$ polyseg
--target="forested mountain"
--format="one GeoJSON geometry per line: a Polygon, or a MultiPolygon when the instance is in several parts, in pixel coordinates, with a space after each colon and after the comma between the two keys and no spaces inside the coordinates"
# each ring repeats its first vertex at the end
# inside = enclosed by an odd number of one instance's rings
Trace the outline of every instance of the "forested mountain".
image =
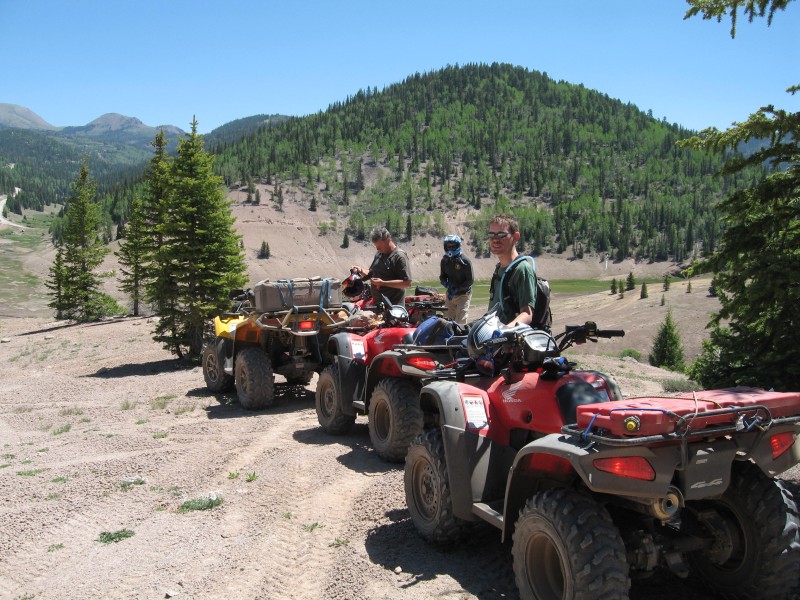
{"type": "MultiPolygon", "coordinates": [[[[138,119],[112,113],[104,115],[84,126],[55,128],[27,109],[14,105],[2,104],[0,113],[0,194],[8,194],[8,210],[20,213],[23,207],[40,210],[46,205],[62,203],[69,193],[69,186],[80,169],[82,157],[87,155],[92,176],[98,183],[101,196],[105,195],[104,208],[107,220],[120,219],[124,213],[113,197],[113,190],[130,187],[130,181],[138,179],[152,153],[151,143],[160,128],[146,126],[138,119]]],[[[171,148],[175,147],[182,130],[173,126],[163,126],[171,148]]]]}
{"type": "Polygon", "coordinates": [[[204,140],[208,150],[212,152],[217,148],[232,144],[259,128],[268,125],[273,126],[281,123],[287,120],[289,116],[274,114],[275,115],[260,114],[234,120],[215,129],[204,136],[204,140]]]}
{"type": "MultiPolygon", "coordinates": [[[[336,220],[346,222],[348,233],[362,239],[372,224],[387,224],[395,232],[440,231],[443,221],[435,213],[462,207],[477,210],[470,224],[480,228],[495,209],[513,207],[520,220],[527,251],[564,250],[608,252],[619,258],[635,255],[655,260],[683,260],[695,252],[712,250],[720,234],[714,206],[731,186],[741,186],[741,179],[712,177],[721,165],[721,157],[677,147],[674,142],[693,133],[679,126],[655,119],[638,108],[581,86],[553,80],[543,73],[503,64],[448,66],[436,72],[416,74],[383,90],[365,89],[322,112],[265,128],[219,150],[216,168],[229,184],[257,179],[281,187],[287,183],[300,188],[309,202],[327,204],[336,220]],[[373,167],[389,174],[365,183],[364,169],[373,167]]],[[[760,173],[749,171],[738,178],[760,177],[760,173]]],[[[477,252],[485,252],[479,241],[477,252]]]]}

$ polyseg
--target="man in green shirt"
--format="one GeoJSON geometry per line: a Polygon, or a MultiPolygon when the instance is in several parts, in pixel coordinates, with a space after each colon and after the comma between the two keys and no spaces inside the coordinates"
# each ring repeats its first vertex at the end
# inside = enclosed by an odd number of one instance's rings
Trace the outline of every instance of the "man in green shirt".
{"type": "Polygon", "coordinates": [[[385,295],[393,305],[404,306],[405,289],[411,286],[411,270],[406,252],[398,247],[393,241],[390,232],[384,227],[376,227],[372,232],[371,239],[377,251],[368,270],[365,270],[359,266],[354,266],[350,269],[366,280],[370,279],[373,298],[379,302],[385,295]]]}
{"type": "Polygon", "coordinates": [[[532,261],[522,260],[505,276],[508,282],[503,284],[503,290],[499,290],[501,277],[504,271],[519,255],[516,246],[520,238],[518,223],[512,215],[499,214],[490,219],[488,235],[491,253],[499,259],[490,285],[489,312],[496,311],[499,320],[509,328],[519,325],[531,325],[537,294],[536,277],[532,261]],[[505,296],[501,300],[500,296],[505,292],[505,296]]]}

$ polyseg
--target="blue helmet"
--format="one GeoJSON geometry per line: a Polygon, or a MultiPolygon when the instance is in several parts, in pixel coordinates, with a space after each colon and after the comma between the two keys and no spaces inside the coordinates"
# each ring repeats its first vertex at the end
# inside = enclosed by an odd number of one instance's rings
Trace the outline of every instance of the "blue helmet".
{"type": "Polygon", "coordinates": [[[454,258],[458,256],[461,252],[461,238],[457,235],[447,235],[444,239],[443,244],[445,253],[449,256],[454,258]]]}

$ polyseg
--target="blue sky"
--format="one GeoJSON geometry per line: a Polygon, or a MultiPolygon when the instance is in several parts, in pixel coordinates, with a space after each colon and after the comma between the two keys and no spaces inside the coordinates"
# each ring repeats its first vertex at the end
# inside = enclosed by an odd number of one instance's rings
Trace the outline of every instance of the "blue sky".
{"type": "Polygon", "coordinates": [[[172,124],[186,129],[195,114],[202,134],[234,119],[262,113],[300,115],[317,112],[368,86],[380,89],[413,74],[436,70],[449,64],[505,62],[548,73],[552,78],[585,85],[689,128],[726,127],[766,104],[800,112],[800,94],[791,97],[784,89],[799,82],[800,1],[777,15],[769,29],[764,18],[749,24],[741,17],[736,38],[730,39],[730,21],[682,20],[688,6],[681,0],[531,0],[484,2],[472,1],[294,0],[157,0],[0,0],[0,101],[25,106],[55,126],[83,125],[109,111],[139,118],[148,125],[172,124]]]}

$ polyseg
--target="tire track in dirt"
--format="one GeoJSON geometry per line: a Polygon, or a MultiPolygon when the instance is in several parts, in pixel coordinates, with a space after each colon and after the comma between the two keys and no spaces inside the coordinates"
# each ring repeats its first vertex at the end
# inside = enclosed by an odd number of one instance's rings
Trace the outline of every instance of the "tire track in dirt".
{"type": "Polygon", "coordinates": [[[346,451],[335,438],[328,437],[317,426],[315,412],[308,410],[299,414],[299,421],[282,424],[280,428],[271,429],[269,438],[250,445],[243,456],[228,464],[245,464],[237,461],[246,458],[257,464],[259,472],[277,472],[279,476],[270,478],[270,486],[259,496],[250,495],[225,515],[225,536],[236,536],[235,561],[243,565],[249,556],[251,564],[243,568],[232,581],[226,581],[223,588],[215,587],[214,582],[207,582],[212,598],[215,594],[233,597],[314,599],[324,597],[323,588],[327,574],[335,565],[336,548],[347,543],[340,538],[355,500],[368,482],[364,474],[337,462],[336,457],[346,451]],[[298,442],[305,447],[301,452],[298,442]]]}

